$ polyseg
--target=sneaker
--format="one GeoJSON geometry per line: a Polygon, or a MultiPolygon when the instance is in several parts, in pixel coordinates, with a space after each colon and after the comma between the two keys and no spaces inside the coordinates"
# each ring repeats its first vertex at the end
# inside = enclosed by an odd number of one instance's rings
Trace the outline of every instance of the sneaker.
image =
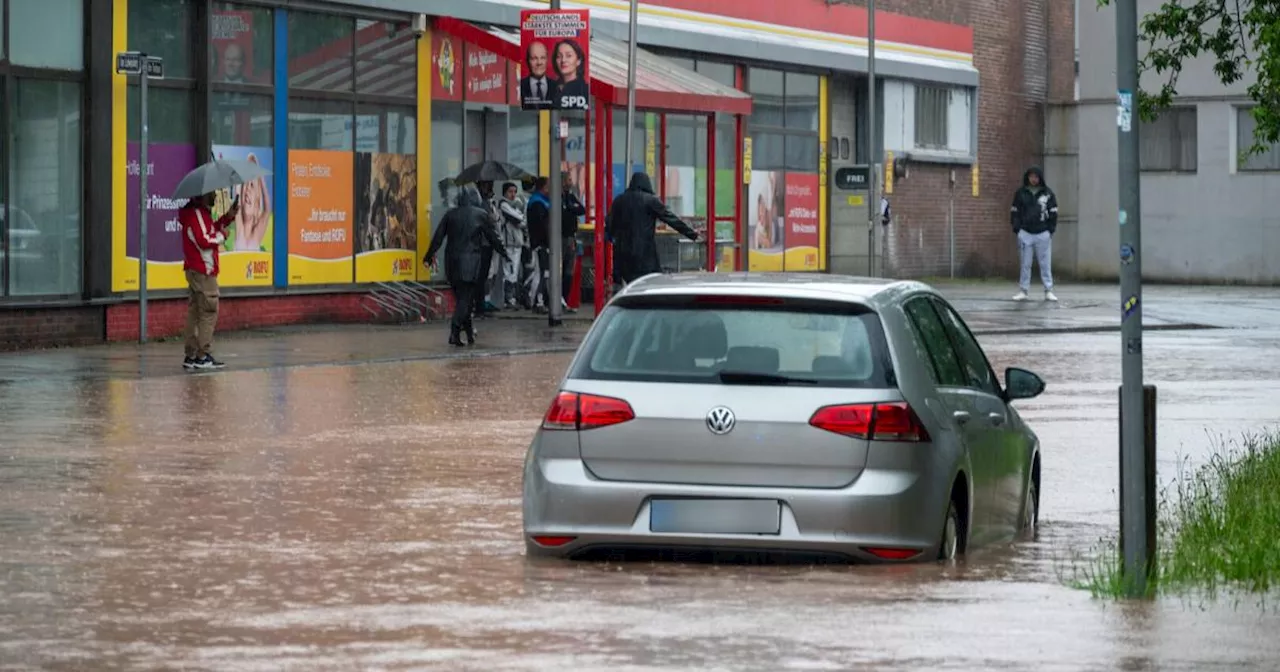
{"type": "Polygon", "coordinates": [[[1016,294],[1013,298],[1014,301],[1028,301],[1028,292],[1024,290],[1016,294]]]}
{"type": "Polygon", "coordinates": [[[193,370],[196,368],[197,360],[191,357],[184,357],[183,368],[187,370],[193,370]]]}
{"type": "Polygon", "coordinates": [[[207,354],[203,357],[194,361],[193,366],[196,369],[203,369],[207,370],[212,369],[220,369],[226,366],[224,363],[214,358],[209,354],[207,354]]]}
{"type": "Polygon", "coordinates": [[[1054,294],[1052,290],[1046,290],[1045,295],[1045,300],[1049,302],[1058,302],[1058,297],[1054,294]]]}

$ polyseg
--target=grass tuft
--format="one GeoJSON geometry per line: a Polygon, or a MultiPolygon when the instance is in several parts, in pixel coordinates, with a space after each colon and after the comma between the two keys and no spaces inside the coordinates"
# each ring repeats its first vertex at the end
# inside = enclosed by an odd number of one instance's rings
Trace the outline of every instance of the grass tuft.
{"type": "MultiPolygon", "coordinates": [[[[1214,597],[1221,591],[1267,594],[1280,587],[1280,433],[1246,436],[1238,445],[1217,445],[1207,462],[1192,470],[1186,460],[1180,462],[1176,480],[1160,494],[1157,561],[1149,576],[1148,595],[1197,593],[1214,597]]],[[[1068,584],[1089,591],[1095,597],[1122,597],[1129,594],[1118,542],[1103,538],[1086,555],[1074,557],[1068,584]]]]}

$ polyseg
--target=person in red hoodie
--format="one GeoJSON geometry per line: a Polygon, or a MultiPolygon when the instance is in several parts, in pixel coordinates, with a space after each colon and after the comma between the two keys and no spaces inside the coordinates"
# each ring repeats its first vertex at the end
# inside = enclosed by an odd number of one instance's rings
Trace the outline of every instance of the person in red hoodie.
{"type": "Polygon", "coordinates": [[[212,215],[215,194],[209,193],[189,200],[179,211],[184,259],[184,268],[189,290],[189,306],[185,329],[185,351],[184,368],[188,370],[223,368],[224,364],[213,357],[211,351],[214,329],[217,321],[219,302],[219,248],[225,239],[224,229],[234,221],[238,208],[238,198],[222,217],[215,219],[212,215]]]}

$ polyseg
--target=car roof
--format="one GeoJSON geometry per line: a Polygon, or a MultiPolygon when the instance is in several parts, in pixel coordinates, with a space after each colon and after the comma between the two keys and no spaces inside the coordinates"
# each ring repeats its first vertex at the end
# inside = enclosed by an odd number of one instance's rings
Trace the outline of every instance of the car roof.
{"type": "Polygon", "coordinates": [[[921,291],[934,292],[929,285],[915,281],[816,273],[755,272],[711,273],[700,272],[683,274],[650,274],[627,285],[616,297],[669,296],[699,293],[821,299],[858,303],[875,307],[894,303],[905,295],[921,291]]]}

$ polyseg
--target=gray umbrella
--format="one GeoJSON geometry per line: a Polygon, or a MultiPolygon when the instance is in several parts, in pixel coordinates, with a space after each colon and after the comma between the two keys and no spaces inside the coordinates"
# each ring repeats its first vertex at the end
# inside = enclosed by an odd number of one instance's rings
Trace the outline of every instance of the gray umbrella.
{"type": "Polygon", "coordinates": [[[175,188],[172,198],[192,198],[232,187],[272,174],[257,163],[241,160],[216,160],[200,166],[188,173],[175,188]]]}

